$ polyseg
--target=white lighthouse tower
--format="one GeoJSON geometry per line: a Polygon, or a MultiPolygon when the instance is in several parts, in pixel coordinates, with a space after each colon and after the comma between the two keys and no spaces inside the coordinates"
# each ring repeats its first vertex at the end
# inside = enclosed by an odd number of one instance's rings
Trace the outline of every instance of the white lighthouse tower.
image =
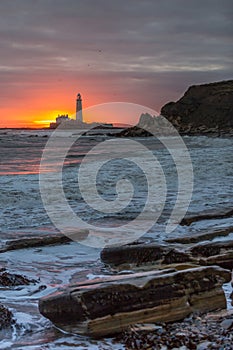
{"type": "Polygon", "coordinates": [[[79,93],[77,94],[76,105],[76,121],[83,122],[82,109],[82,101],[81,94],[79,93]]]}

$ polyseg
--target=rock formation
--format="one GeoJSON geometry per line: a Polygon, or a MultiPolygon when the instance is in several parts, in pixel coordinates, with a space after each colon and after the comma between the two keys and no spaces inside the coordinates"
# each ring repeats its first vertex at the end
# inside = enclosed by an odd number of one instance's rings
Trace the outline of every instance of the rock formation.
{"type": "Polygon", "coordinates": [[[72,240],[66,236],[62,234],[58,233],[58,234],[41,235],[25,236],[15,239],[7,240],[0,248],[0,253],[3,253],[7,251],[16,250],[34,247],[38,247],[50,245],[63,244],[68,243],[72,240]]]}
{"type": "MultiPolygon", "coordinates": [[[[202,313],[214,310],[226,308],[226,300],[222,285],[231,281],[231,271],[233,267],[233,239],[210,241],[218,236],[228,236],[233,230],[232,226],[220,228],[214,227],[192,233],[191,236],[173,238],[167,239],[163,245],[143,239],[123,246],[113,246],[104,248],[101,253],[101,261],[110,268],[115,275],[98,278],[64,286],[53,293],[42,298],[39,302],[39,309],[42,315],[48,318],[58,327],[68,332],[87,335],[95,337],[100,337],[113,334],[127,330],[129,326],[140,324],[162,322],[172,322],[183,319],[190,314],[202,313]],[[210,239],[209,241],[199,242],[203,239],[210,239]]],[[[187,215],[182,224],[187,225],[200,220],[232,217],[232,208],[223,208],[219,210],[209,210],[204,212],[187,215]]]]}
{"type": "Polygon", "coordinates": [[[208,133],[218,135],[225,134],[233,134],[233,80],[224,81],[207,84],[191,86],[177,102],[170,102],[161,108],[161,114],[167,118],[181,133],[196,134],[203,134],[208,133]]]}
{"type": "Polygon", "coordinates": [[[41,299],[39,305],[40,312],[57,326],[65,331],[99,337],[123,331],[132,324],[173,321],[182,319],[193,312],[208,311],[226,307],[225,295],[222,289],[222,284],[231,281],[231,272],[217,267],[200,267],[179,271],[167,270],[146,272],[116,276],[111,276],[105,279],[94,280],[69,286],[41,299]]]}
{"type": "Polygon", "coordinates": [[[4,328],[10,327],[14,322],[12,313],[5,307],[1,304],[0,305],[0,330],[2,330],[4,328]]]}
{"type": "Polygon", "coordinates": [[[140,117],[139,121],[137,125],[124,130],[119,133],[115,134],[116,137],[138,137],[159,136],[176,135],[176,131],[173,127],[171,123],[167,121],[167,119],[161,116],[153,116],[148,113],[143,113],[140,117]]]}
{"type": "Polygon", "coordinates": [[[227,241],[204,242],[195,244],[195,245],[179,248],[172,246],[173,245],[167,246],[155,244],[145,244],[141,243],[137,244],[130,244],[118,247],[105,248],[101,253],[101,258],[104,263],[119,270],[128,269],[151,269],[155,268],[159,269],[163,268],[172,267],[178,269],[183,269],[188,267],[186,266],[206,266],[217,265],[224,268],[233,269],[233,240],[225,240],[227,241]]]}
{"type": "MultiPolygon", "coordinates": [[[[165,117],[177,130],[181,134],[193,135],[228,136],[233,136],[233,80],[229,80],[207,84],[191,86],[177,102],[170,102],[163,106],[161,110],[161,116],[165,117]]],[[[153,135],[168,135],[173,134],[172,128],[159,116],[151,116],[150,114],[146,113],[142,114],[137,125],[122,131],[115,136],[120,137],[145,137],[153,135]]]]}
{"type": "Polygon", "coordinates": [[[24,276],[17,274],[7,272],[4,268],[0,272],[0,287],[4,286],[5,287],[9,287],[23,285],[35,284],[38,283],[38,280],[30,279],[24,276]]]}
{"type": "Polygon", "coordinates": [[[200,213],[190,213],[185,216],[182,220],[180,224],[183,226],[185,225],[189,226],[190,225],[194,222],[197,222],[203,220],[209,220],[224,219],[229,218],[233,216],[233,211],[232,207],[227,207],[229,208],[225,208],[214,210],[204,210],[200,213]]]}
{"type": "Polygon", "coordinates": [[[101,260],[107,265],[114,266],[114,267],[122,265],[122,268],[135,267],[142,267],[143,265],[152,264],[158,268],[162,265],[169,264],[191,262],[197,263],[192,258],[190,254],[171,247],[154,243],[150,244],[138,243],[134,243],[121,246],[112,247],[108,248],[104,248],[101,253],[101,260]]]}

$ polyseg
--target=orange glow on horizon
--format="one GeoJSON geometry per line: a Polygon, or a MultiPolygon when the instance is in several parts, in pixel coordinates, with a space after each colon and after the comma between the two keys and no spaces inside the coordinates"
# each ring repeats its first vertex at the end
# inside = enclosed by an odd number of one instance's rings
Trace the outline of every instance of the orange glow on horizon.
{"type": "Polygon", "coordinates": [[[52,123],[56,122],[56,119],[58,115],[64,115],[68,114],[70,118],[71,113],[66,112],[68,111],[60,110],[54,110],[52,111],[47,113],[37,117],[39,118],[35,120],[34,119],[33,123],[35,127],[36,128],[40,128],[49,127],[50,123],[52,123]]]}
{"type": "Polygon", "coordinates": [[[41,127],[48,127],[50,124],[51,123],[55,122],[53,121],[55,120],[37,120],[33,122],[35,124],[41,127]]]}
{"type": "MultiPolygon", "coordinates": [[[[24,108],[17,110],[14,108],[6,108],[1,110],[1,114],[5,117],[0,119],[0,128],[40,128],[49,127],[50,123],[55,122],[58,115],[64,115],[68,114],[69,118],[75,119],[75,102],[71,100],[71,103],[67,104],[67,109],[62,106],[64,108],[54,110],[49,108],[47,109],[39,110],[35,105],[35,111],[33,107],[33,102],[29,103],[31,104],[30,108],[24,108]]],[[[93,118],[86,120],[84,115],[84,122],[91,122],[95,121],[93,118]]],[[[57,104],[54,100],[54,106],[57,104]]],[[[46,100],[44,105],[46,108],[46,100]]]]}
{"type": "MultiPolygon", "coordinates": [[[[48,85],[44,89],[40,88],[36,88],[32,90],[23,90],[13,99],[6,100],[5,105],[1,105],[1,109],[0,128],[39,128],[48,127],[51,122],[55,122],[58,114],[68,114],[70,118],[75,118],[76,100],[76,96],[79,91],[76,86],[78,82],[72,83],[68,86],[64,84],[59,85],[56,81],[48,80],[48,85]]],[[[89,95],[87,100],[87,93],[83,91],[83,109],[91,105],[98,103],[97,98],[91,100],[89,95]]],[[[80,86],[82,86],[80,81],[80,86]]]]}
{"type": "MultiPolygon", "coordinates": [[[[0,128],[44,128],[49,127],[50,123],[55,122],[58,115],[68,114],[69,118],[75,119],[76,100],[76,96],[79,91],[75,86],[69,86],[57,87],[56,92],[54,88],[55,83],[50,82],[51,85],[46,89],[32,90],[26,92],[22,91],[22,96],[18,96],[14,99],[12,104],[10,103],[1,108],[1,116],[3,116],[0,120],[0,128]]],[[[113,101],[112,97],[110,93],[104,97],[104,100],[100,100],[103,96],[98,96],[93,89],[88,94],[89,88],[84,86],[80,91],[83,99],[83,120],[88,123],[95,122],[110,123],[135,124],[138,120],[139,116],[137,112],[132,120],[131,116],[127,121],[127,116],[122,111],[118,113],[111,111],[107,114],[97,113],[89,113],[88,109],[94,106],[106,103],[113,101]]],[[[82,86],[80,81],[80,86],[82,86]]]]}

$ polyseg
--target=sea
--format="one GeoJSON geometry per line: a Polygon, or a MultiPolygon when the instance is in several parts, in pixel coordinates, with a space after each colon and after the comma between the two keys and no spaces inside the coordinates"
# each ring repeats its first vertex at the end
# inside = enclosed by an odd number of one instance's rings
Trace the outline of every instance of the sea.
{"type": "MultiPolygon", "coordinates": [[[[11,330],[0,332],[0,349],[44,350],[67,349],[124,349],[124,345],[109,338],[97,340],[73,334],[67,334],[55,327],[38,312],[38,300],[65,284],[106,276],[113,273],[100,262],[100,247],[75,241],[68,244],[31,248],[5,252],[0,254],[0,267],[5,268],[10,272],[24,275],[30,278],[38,280],[38,284],[11,288],[0,287],[0,301],[13,312],[15,323],[11,330]]],[[[60,232],[46,210],[41,197],[39,177],[41,158],[54,131],[50,130],[31,130],[1,129],[0,134],[0,181],[1,185],[0,200],[0,234],[2,246],[8,240],[35,235],[41,236],[60,232]]],[[[100,149],[96,146],[105,141],[113,138],[104,130],[82,135],[77,141],[77,135],[70,135],[75,141],[66,155],[63,166],[62,180],[64,193],[68,203],[75,213],[88,223],[100,227],[110,226],[117,229],[123,224],[130,222],[138,216],[145,206],[148,188],[143,171],[138,165],[133,166],[131,161],[121,159],[120,154],[111,162],[106,162],[98,174],[98,191],[103,200],[111,203],[117,196],[117,181],[123,178],[129,180],[133,187],[133,200],[122,210],[112,213],[91,208],[83,198],[78,185],[77,176],[84,157],[92,150],[98,155],[100,149]]],[[[183,141],[189,152],[192,161],[193,175],[193,191],[187,212],[197,213],[207,209],[229,208],[232,204],[233,190],[233,138],[217,138],[202,136],[184,136],[183,141]]],[[[178,225],[173,232],[166,232],[166,224],[177,197],[178,185],[176,165],[168,151],[161,142],[153,138],[136,138],[133,140],[141,144],[155,155],[162,168],[166,182],[166,200],[160,216],[147,232],[142,232],[142,239],[159,242],[163,242],[168,237],[187,235],[202,229],[233,226],[233,218],[201,221],[187,227],[178,225]]],[[[231,308],[230,296],[231,286],[225,284],[224,288],[228,302],[228,308],[231,308]]],[[[47,173],[54,171],[54,162],[49,159],[47,173]]],[[[60,137],[62,146],[65,135],[61,133],[60,137]]],[[[119,144],[124,141],[118,139],[119,144]]],[[[141,152],[137,157],[142,157],[141,152]]]]}

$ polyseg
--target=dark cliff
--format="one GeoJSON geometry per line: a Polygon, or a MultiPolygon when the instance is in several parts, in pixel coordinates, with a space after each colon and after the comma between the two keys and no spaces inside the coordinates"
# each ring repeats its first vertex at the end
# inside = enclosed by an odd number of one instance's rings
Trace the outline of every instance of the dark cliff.
{"type": "Polygon", "coordinates": [[[177,128],[179,132],[191,134],[202,133],[213,133],[220,134],[229,133],[233,135],[233,80],[224,81],[207,84],[191,86],[177,102],[170,102],[161,108],[161,114],[165,117],[177,128]]]}

